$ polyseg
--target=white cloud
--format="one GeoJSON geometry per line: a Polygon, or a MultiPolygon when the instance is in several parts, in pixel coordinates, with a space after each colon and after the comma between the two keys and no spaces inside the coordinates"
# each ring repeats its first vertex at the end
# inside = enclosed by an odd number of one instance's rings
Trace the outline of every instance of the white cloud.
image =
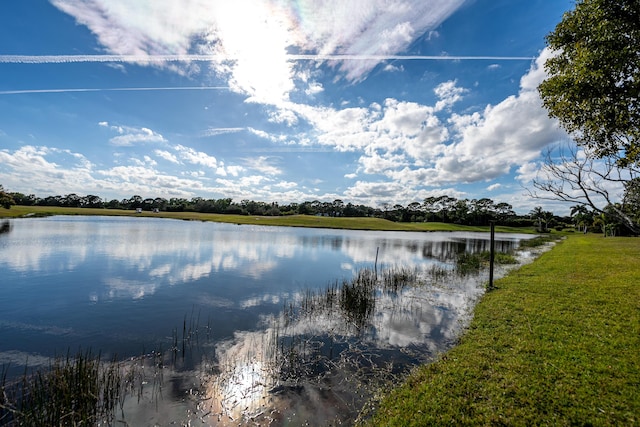
{"type": "Polygon", "coordinates": [[[311,96],[315,95],[324,91],[324,90],[323,86],[319,83],[315,82],[311,82],[305,91],[306,94],[311,96]]]}
{"type": "Polygon", "coordinates": [[[253,200],[260,200],[256,196],[262,192],[262,189],[257,186],[263,187],[268,180],[266,177],[258,175],[253,175],[251,176],[245,176],[235,180],[224,178],[217,178],[216,182],[223,191],[223,193],[236,200],[248,199],[253,200]]]}
{"type": "Polygon", "coordinates": [[[361,157],[360,159],[360,163],[362,167],[362,171],[367,174],[382,174],[390,170],[392,170],[407,164],[406,158],[402,155],[395,155],[388,152],[381,154],[377,151],[373,151],[368,154],[361,157]]]}
{"type": "Polygon", "coordinates": [[[143,161],[132,159],[134,166],[119,166],[103,169],[98,169],[80,154],[54,148],[46,147],[24,146],[12,152],[8,150],[0,150],[0,171],[11,171],[5,175],[10,178],[2,182],[8,188],[20,188],[22,192],[35,194],[41,197],[49,195],[62,195],[71,193],[99,195],[103,197],[120,197],[124,194],[144,194],[165,197],[191,197],[195,192],[208,190],[198,181],[181,179],[161,173],[155,169],[153,160],[149,158],[143,161]]]}
{"type": "Polygon", "coordinates": [[[158,156],[172,163],[176,164],[180,164],[180,162],[175,155],[167,151],[161,150],[154,150],[154,153],[158,156]]]}
{"type": "MultiPolygon", "coordinates": [[[[536,160],[543,148],[563,138],[564,134],[553,120],[549,119],[537,92],[537,85],[545,78],[543,64],[549,53],[545,50],[522,78],[519,93],[508,97],[496,105],[487,105],[484,109],[466,114],[451,113],[445,123],[436,114],[442,115],[469,90],[457,86],[455,79],[436,86],[435,92],[439,99],[434,106],[425,105],[388,98],[382,105],[374,103],[366,107],[347,107],[340,109],[289,103],[285,107],[298,117],[311,125],[315,134],[310,143],[327,146],[339,151],[360,152],[358,173],[384,176],[415,187],[438,186],[447,183],[469,183],[489,180],[510,173],[512,169],[536,160]]],[[[353,188],[363,188],[361,183],[353,188]]]]}
{"type": "Polygon", "coordinates": [[[119,0],[51,0],[53,5],[75,18],[80,24],[85,25],[96,35],[100,43],[111,53],[129,55],[178,54],[187,53],[192,45],[194,35],[206,30],[212,17],[206,0],[185,0],[180,2],[143,0],[134,2],[119,0]]]}
{"type": "Polygon", "coordinates": [[[114,132],[118,133],[118,136],[112,137],[109,141],[112,145],[119,146],[132,146],[138,143],[150,143],[167,142],[167,140],[160,134],[146,127],[134,127],[130,126],[110,125],[107,121],[98,122],[99,126],[107,128],[114,132]]]}
{"type": "Polygon", "coordinates": [[[277,183],[272,186],[284,189],[289,189],[297,187],[299,185],[295,182],[287,181],[281,181],[277,183]]]}
{"type": "Polygon", "coordinates": [[[488,192],[489,191],[493,191],[502,187],[503,186],[499,183],[495,183],[487,187],[488,192]]]}
{"type": "Polygon", "coordinates": [[[241,166],[235,165],[231,165],[233,166],[227,166],[226,169],[227,173],[232,176],[236,177],[242,172],[246,169],[245,168],[241,166]]]}
{"type": "Polygon", "coordinates": [[[469,182],[497,177],[508,172],[511,167],[535,160],[543,148],[561,139],[564,135],[555,122],[549,119],[537,92],[537,85],[544,79],[544,70],[542,66],[545,55],[544,51],[527,74],[522,77],[519,94],[507,98],[495,106],[489,105],[482,112],[461,116],[454,114],[450,120],[458,138],[457,142],[446,147],[444,155],[435,162],[441,179],[447,179],[451,182],[462,181],[469,182]]]}
{"type": "Polygon", "coordinates": [[[431,190],[417,189],[397,181],[379,181],[373,182],[361,181],[357,181],[344,192],[344,197],[356,204],[362,203],[374,207],[379,207],[388,202],[390,205],[399,204],[405,205],[411,202],[421,202],[427,197],[435,195],[447,195],[458,198],[462,198],[466,195],[462,192],[453,188],[431,190]]]}
{"type": "Polygon", "coordinates": [[[66,194],[73,192],[80,193],[90,190],[94,194],[101,184],[96,185],[92,178],[93,166],[83,155],[69,151],[50,147],[25,145],[14,151],[6,150],[0,150],[0,171],[4,177],[2,183],[7,189],[18,188],[23,192],[39,195],[66,194]]]}
{"type": "Polygon", "coordinates": [[[246,129],[242,128],[239,128],[235,127],[237,128],[212,128],[205,130],[207,131],[202,132],[201,136],[206,137],[210,137],[225,134],[241,132],[242,131],[246,129]]]}
{"type": "Polygon", "coordinates": [[[216,158],[207,154],[203,152],[199,152],[189,147],[181,145],[177,145],[175,149],[178,153],[180,159],[188,163],[196,165],[200,165],[216,170],[218,167],[218,162],[216,158]]]}
{"type": "Polygon", "coordinates": [[[454,80],[442,83],[434,89],[435,94],[438,96],[439,100],[434,107],[437,112],[446,108],[450,108],[453,104],[462,99],[462,95],[468,90],[457,86],[457,82],[454,80]]]}
{"type": "MultiPolygon", "coordinates": [[[[158,156],[174,164],[187,164],[206,167],[214,171],[215,175],[224,176],[230,175],[236,177],[246,169],[242,166],[234,165],[227,166],[224,162],[219,160],[215,157],[203,152],[195,150],[192,148],[181,145],[177,145],[173,148],[176,154],[163,150],[155,150],[154,153],[158,156]]],[[[206,174],[202,171],[191,171],[190,175],[200,177],[206,174]]]]}
{"type": "MultiPolygon", "coordinates": [[[[411,1],[391,0],[358,0],[346,2],[338,0],[324,2],[322,7],[314,7],[314,0],[308,0],[304,3],[313,17],[309,19],[315,31],[307,43],[320,53],[327,53],[382,55],[404,51],[416,37],[436,28],[449,16],[463,4],[464,0],[415,0],[411,1]]],[[[379,60],[344,61],[336,65],[348,81],[357,81],[363,79],[369,71],[377,65],[379,60]]]]}
{"type": "Polygon", "coordinates": [[[279,135],[271,134],[265,131],[249,127],[248,130],[251,133],[259,137],[270,141],[276,143],[286,143],[288,138],[287,135],[281,134],[279,135]]]}
{"type": "Polygon", "coordinates": [[[522,182],[522,183],[526,183],[530,182],[535,179],[541,166],[538,162],[528,162],[523,164],[518,168],[516,172],[516,179],[522,182]]]}
{"type": "Polygon", "coordinates": [[[400,64],[401,65],[392,64],[388,64],[384,66],[384,71],[391,72],[403,72],[404,70],[404,66],[400,64]]]}
{"type": "MultiPolygon", "coordinates": [[[[465,2],[461,0],[328,0],[300,0],[295,11],[291,3],[253,0],[185,0],[178,3],[170,0],[52,0],[53,4],[92,30],[107,53],[135,56],[122,62],[168,67],[183,73],[194,72],[197,66],[182,60],[163,61],[159,55],[220,54],[220,58],[210,62],[197,62],[198,66],[211,66],[218,77],[227,79],[232,90],[247,96],[249,102],[270,104],[268,129],[222,127],[206,129],[200,136],[214,136],[247,130],[247,138],[259,137],[291,149],[337,151],[348,157],[355,172],[343,174],[353,185],[338,197],[378,200],[410,198],[423,193],[427,187],[439,188],[448,183],[487,181],[514,170],[521,181],[530,177],[542,148],[563,136],[541,106],[535,87],[544,77],[543,63],[550,53],[544,50],[521,81],[518,93],[490,106],[454,115],[450,109],[472,90],[459,86],[457,80],[444,81],[434,89],[437,100],[428,105],[391,98],[371,104],[337,100],[330,106],[305,105],[301,102],[326,90],[318,80],[322,62],[340,72],[339,77],[351,83],[360,81],[387,56],[404,50],[419,37],[432,30],[429,36],[438,37],[434,29],[465,2]],[[323,54],[371,55],[367,58],[291,61],[292,51],[323,54]],[[286,125],[291,134],[279,133],[274,123],[286,125]]],[[[212,173],[220,177],[216,184],[248,198],[269,197],[283,200],[284,195],[304,198],[313,194],[298,191],[266,192],[266,188],[293,190],[295,178],[285,175],[286,165],[277,157],[242,158],[242,166],[228,165],[214,155],[216,148],[206,148],[207,153],[182,145],[169,147],[164,136],[149,127],[133,127],[101,121],[97,124],[115,146],[131,146],[148,143],[162,143],[162,149],[153,150],[155,160],[135,152],[126,166],[104,167],[97,176],[89,160],[40,147],[24,147],[14,152],[0,151],[3,162],[0,171],[28,158],[37,179],[59,183],[64,179],[90,183],[88,188],[117,188],[118,192],[139,191],[161,193],[159,183],[167,183],[166,191],[176,195],[218,191],[220,187],[209,187],[212,173]],[[176,177],[158,169],[157,159],[163,167],[168,163],[194,165],[194,170],[176,177]],[[57,157],[73,162],[75,170],[70,172],[57,157]]],[[[397,64],[382,63],[386,71],[398,71],[397,64]]]]}
{"type": "Polygon", "coordinates": [[[262,173],[266,175],[279,175],[283,173],[282,169],[278,167],[273,165],[275,158],[269,157],[262,156],[255,158],[248,158],[244,159],[247,168],[255,170],[262,173]]]}
{"type": "Polygon", "coordinates": [[[419,36],[436,28],[463,4],[465,0],[357,0],[346,2],[339,0],[301,0],[295,3],[249,0],[184,0],[177,3],[171,0],[51,0],[54,6],[75,18],[77,22],[88,27],[109,54],[130,55],[140,64],[167,67],[181,73],[197,72],[200,67],[192,62],[175,63],[152,60],[153,55],[215,54],[230,60],[213,61],[211,65],[217,74],[226,78],[232,90],[249,96],[250,101],[278,106],[289,100],[289,94],[297,89],[297,82],[306,82],[305,89],[310,96],[323,89],[318,83],[308,81],[308,71],[293,64],[287,56],[289,51],[312,52],[322,55],[341,54],[368,55],[370,59],[331,61],[348,81],[362,80],[383,58],[372,58],[402,52],[419,36]]]}
{"type": "Polygon", "coordinates": [[[196,178],[201,178],[205,176],[206,175],[204,171],[200,170],[196,170],[198,171],[184,171],[180,173],[183,175],[185,175],[190,176],[196,178]]]}
{"type": "Polygon", "coordinates": [[[357,181],[354,185],[345,191],[345,195],[354,200],[374,200],[378,199],[393,200],[405,191],[406,191],[406,187],[397,182],[377,182],[357,181]]]}

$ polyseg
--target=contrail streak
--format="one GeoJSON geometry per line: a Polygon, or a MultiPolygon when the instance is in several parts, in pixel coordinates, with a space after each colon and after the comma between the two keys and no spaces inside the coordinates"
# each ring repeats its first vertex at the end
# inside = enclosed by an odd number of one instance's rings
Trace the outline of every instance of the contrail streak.
{"type": "MultiPolygon", "coordinates": [[[[0,55],[0,63],[29,64],[56,64],[79,63],[152,63],[175,62],[219,62],[240,60],[247,57],[241,55],[237,56],[217,55],[0,55]]],[[[401,60],[420,61],[429,60],[452,61],[474,60],[483,61],[525,61],[534,60],[536,57],[522,56],[459,56],[401,55],[380,55],[338,54],[319,55],[309,54],[290,54],[285,57],[291,61],[368,61],[401,60]]]]}
{"type": "Polygon", "coordinates": [[[128,91],[169,91],[192,90],[229,90],[229,87],[223,86],[204,86],[200,87],[196,86],[194,87],[137,87],[115,88],[69,88],[47,89],[36,89],[14,90],[10,90],[0,91],[0,95],[27,94],[50,93],[90,92],[128,91]]]}

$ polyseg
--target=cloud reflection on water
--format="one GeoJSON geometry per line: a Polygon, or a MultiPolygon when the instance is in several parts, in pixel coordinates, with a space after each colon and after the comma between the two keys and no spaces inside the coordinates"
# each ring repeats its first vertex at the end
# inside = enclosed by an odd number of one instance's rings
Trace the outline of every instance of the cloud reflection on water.
{"type": "MultiPolygon", "coordinates": [[[[469,318],[474,303],[481,294],[483,277],[449,280],[416,288],[408,287],[395,292],[381,291],[367,323],[360,323],[337,306],[292,319],[279,312],[289,304],[301,304],[311,291],[320,295],[328,285],[352,278],[364,267],[381,269],[396,266],[410,267],[426,278],[432,266],[447,267],[457,252],[488,250],[487,234],[387,232],[256,227],[142,218],[52,218],[16,220],[14,228],[0,239],[0,270],[12,275],[11,292],[0,301],[16,318],[33,316],[112,343],[125,339],[135,342],[148,338],[147,326],[160,330],[162,340],[181,326],[186,312],[199,317],[200,308],[213,338],[207,345],[215,348],[193,372],[204,373],[203,393],[211,397],[210,414],[224,414],[231,425],[248,414],[276,418],[293,423],[312,417],[316,420],[339,420],[346,401],[357,401],[358,375],[365,365],[374,366],[378,352],[399,357],[402,363],[427,360],[450,345],[469,318]],[[277,354],[273,341],[279,338],[287,340],[297,352],[297,344],[307,345],[300,354],[306,374],[297,382],[273,374],[292,360],[277,354]],[[337,370],[319,373],[320,366],[338,366],[337,370]],[[77,299],[80,292],[88,306],[83,308],[77,299]],[[298,411],[295,420],[288,409],[298,411]]],[[[19,320],[9,326],[0,315],[0,324],[13,331],[30,322],[19,320]]],[[[504,236],[501,245],[515,245],[518,236],[504,236]]],[[[191,382],[191,372],[175,376],[191,382]]],[[[38,339],[48,333],[37,329],[38,339]]]]}

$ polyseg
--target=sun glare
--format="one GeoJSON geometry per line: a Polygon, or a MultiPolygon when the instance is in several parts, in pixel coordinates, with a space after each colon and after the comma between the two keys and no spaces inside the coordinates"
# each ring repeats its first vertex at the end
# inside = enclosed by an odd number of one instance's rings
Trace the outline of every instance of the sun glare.
{"type": "Polygon", "coordinates": [[[252,101],[277,105],[288,99],[288,94],[294,89],[293,72],[293,63],[287,60],[287,48],[292,44],[294,35],[292,22],[286,12],[261,2],[239,1],[241,2],[221,2],[216,5],[216,27],[219,44],[214,48],[222,55],[232,59],[230,70],[231,78],[230,83],[237,89],[250,95],[252,101]]]}
{"type": "Polygon", "coordinates": [[[213,375],[205,383],[205,397],[202,401],[205,406],[200,408],[201,412],[218,415],[218,422],[222,424],[233,423],[243,418],[255,416],[263,411],[269,399],[269,386],[272,380],[269,376],[268,367],[264,361],[264,346],[265,334],[258,332],[237,334],[235,343],[227,347],[225,346],[217,348],[219,373],[213,375]]]}

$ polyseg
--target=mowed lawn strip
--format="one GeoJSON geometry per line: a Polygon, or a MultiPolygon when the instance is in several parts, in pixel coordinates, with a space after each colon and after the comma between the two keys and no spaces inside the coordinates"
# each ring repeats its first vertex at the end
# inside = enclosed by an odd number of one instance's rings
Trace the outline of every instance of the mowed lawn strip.
{"type": "Polygon", "coordinates": [[[487,425],[550,425],[557,426],[580,425],[640,425],[640,238],[604,238],[600,235],[573,235],[536,260],[496,282],[498,289],[485,295],[475,309],[474,318],[457,345],[435,363],[418,368],[405,383],[385,397],[370,424],[378,426],[487,425]]]}

